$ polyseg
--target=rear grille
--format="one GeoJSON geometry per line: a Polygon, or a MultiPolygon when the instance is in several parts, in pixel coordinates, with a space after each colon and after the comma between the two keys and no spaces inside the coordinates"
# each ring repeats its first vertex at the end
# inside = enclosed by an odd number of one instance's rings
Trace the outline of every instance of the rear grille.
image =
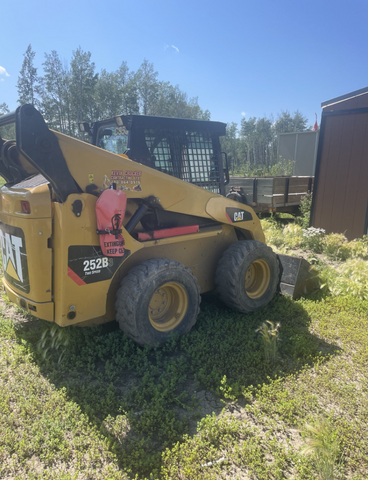
{"type": "Polygon", "coordinates": [[[21,182],[13,186],[13,187],[18,188],[31,188],[39,186],[46,183],[49,183],[46,178],[42,175],[38,174],[21,182]]]}

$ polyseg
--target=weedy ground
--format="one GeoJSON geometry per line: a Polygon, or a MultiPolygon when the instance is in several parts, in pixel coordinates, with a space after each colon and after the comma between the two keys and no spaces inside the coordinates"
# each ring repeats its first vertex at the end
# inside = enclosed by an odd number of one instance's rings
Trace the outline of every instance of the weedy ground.
{"type": "Polygon", "coordinates": [[[248,315],[237,313],[223,306],[213,294],[204,295],[198,320],[191,333],[181,338],[174,337],[162,348],[139,348],[113,324],[91,329],[67,328],[60,334],[58,328],[22,314],[3,297],[0,329],[0,478],[9,479],[223,479],[366,479],[368,475],[368,304],[364,279],[368,269],[367,240],[351,243],[340,237],[305,235],[302,228],[294,223],[283,225],[276,219],[262,221],[269,241],[277,249],[303,255],[314,263],[322,278],[321,289],[308,298],[296,301],[277,295],[265,309],[248,315]],[[266,327],[272,337],[272,354],[268,353],[264,340],[266,327]]]}

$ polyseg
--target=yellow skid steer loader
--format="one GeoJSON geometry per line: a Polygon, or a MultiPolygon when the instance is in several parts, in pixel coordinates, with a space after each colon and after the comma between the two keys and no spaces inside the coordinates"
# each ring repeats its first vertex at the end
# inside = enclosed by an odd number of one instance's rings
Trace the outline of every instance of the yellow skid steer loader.
{"type": "MultiPolygon", "coordinates": [[[[226,304],[242,312],[250,312],[263,307],[272,299],[280,283],[280,273],[283,264],[265,243],[259,219],[250,207],[221,196],[227,176],[227,169],[222,160],[219,137],[225,133],[225,123],[174,119],[129,118],[125,127],[121,117],[117,122],[113,140],[105,131],[104,136],[120,145],[121,149],[114,153],[49,129],[40,113],[32,105],[23,105],[14,112],[0,117],[0,127],[15,123],[17,139],[6,141],[0,137],[1,158],[0,173],[7,182],[1,189],[0,208],[0,238],[4,272],[3,285],[10,299],[32,315],[62,326],[99,324],[116,319],[124,332],[139,344],[165,343],[172,332],[187,333],[195,323],[199,310],[200,294],[215,289],[226,304]],[[129,140],[123,136],[129,128],[134,135],[129,140]]],[[[299,266],[288,267],[290,293],[294,291],[299,266]]]]}

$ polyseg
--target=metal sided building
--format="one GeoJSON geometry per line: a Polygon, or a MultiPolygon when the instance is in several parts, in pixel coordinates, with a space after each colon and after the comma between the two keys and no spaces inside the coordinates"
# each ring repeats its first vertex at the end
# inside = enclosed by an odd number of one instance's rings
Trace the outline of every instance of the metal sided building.
{"type": "Polygon", "coordinates": [[[311,226],[325,229],[327,233],[344,233],[349,240],[360,237],[367,233],[368,227],[368,87],[322,103],[322,115],[315,176],[314,191],[311,212],[311,226]]]}
{"type": "Polygon", "coordinates": [[[305,132],[285,133],[278,135],[278,158],[294,161],[293,176],[315,176],[315,168],[318,143],[318,132],[314,131],[309,131],[305,132]]]}

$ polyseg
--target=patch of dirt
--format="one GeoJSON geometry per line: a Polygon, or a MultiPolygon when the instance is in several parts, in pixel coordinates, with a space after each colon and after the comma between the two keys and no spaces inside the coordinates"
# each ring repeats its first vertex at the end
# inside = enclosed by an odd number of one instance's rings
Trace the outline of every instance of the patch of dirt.
{"type": "Polygon", "coordinates": [[[15,305],[10,303],[10,302],[5,296],[4,292],[0,297],[0,309],[3,315],[13,320],[15,324],[28,324],[33,327],[38,326],[40,321],[34,317],[28,315],[15,305]]]}

